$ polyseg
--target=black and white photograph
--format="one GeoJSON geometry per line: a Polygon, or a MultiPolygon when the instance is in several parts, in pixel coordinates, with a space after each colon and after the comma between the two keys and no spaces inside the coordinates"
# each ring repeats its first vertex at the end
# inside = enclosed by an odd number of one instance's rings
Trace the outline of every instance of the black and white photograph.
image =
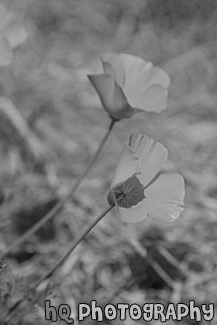
{"type": "Polygon", "coordinates": [[[159,324],[178,325],[216,325],[217,319],[217,0],[0,0],[0,325],[44,325],[55,324],[94,325],[101,324],[122,325],[159,324]]]}

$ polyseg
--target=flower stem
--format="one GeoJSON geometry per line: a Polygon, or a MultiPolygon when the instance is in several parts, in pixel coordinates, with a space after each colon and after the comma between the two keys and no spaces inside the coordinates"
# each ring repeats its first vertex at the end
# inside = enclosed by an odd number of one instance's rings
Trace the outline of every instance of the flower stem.
{"type": "MultiPolygon", "coordinates": [[[[71,245],[66,252],[56,263],[52,268],[52,269],[47,272],[32,286],[31,285],[31,290],[35,290],[43,281],[51,277],[55,272],[66,260],[75,249],[81,242],[89,233],[95,226],[106,214],[112,210],[114,206],[109,206],[95,219],[93,220],[84,232],[73,241],[71,245]]],[[[6,324],[10,324],[8,322],[10,321],[14,314],[16,310],[22,303],[28,299],[29,298],[25,295],[24,297],[19,300],[9,309],[7,313],[6,318],[8,318],[6,324]]]]}
{"type": "Polygon", "coordinates": [[[24,242],[37,231],[46,223],[55,216],[64,205],[68,198],[73,195],[79,186],[84,177],[85,177],[97,159],[111,132],[116,121],[116,120],[112,119],[109,127],[96,152],[92,158],[84,171],[72,185],[70,189],[68,191],[57,203],[48,213],[29,229],[21,236],[10,245],[7,249],[1,256],[2,260],[4,258],[10,253],[15,250],[18,246],[24,242]]]}
{"type": "Polygon", "coordinates": [[[71,245],[66,252],[56,263],[51,270],[50,270],[42,276],[32,288],[32,289],[36,289],[44,280],[52,276],[55,272],[65,261],[74,250],[88,234],[103,217],[115,206],[109,206],[95,219],[92,222],[83,233],[74,240],[71,245]]]}

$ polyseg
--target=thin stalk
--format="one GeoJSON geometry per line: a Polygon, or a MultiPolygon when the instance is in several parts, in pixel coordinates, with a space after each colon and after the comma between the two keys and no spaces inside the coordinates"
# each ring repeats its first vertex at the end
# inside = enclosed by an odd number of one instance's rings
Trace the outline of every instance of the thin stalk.
{"type": "Polygon", "coordinates": [[[1,259],[4,259],[7,255],[13,251],[20,245],[24,242],[37,231],[46,223],[55,216],[64,205],[68,198],[73,195],[79,186],[84,177],[85,177],[97,159],[111,132],[116,121],[116,120],[112,119],[109,127],[96,152],[92,158],[84,171],[72,185],[71,187],[68,191],[59,201],[48,213],[29,229],[21,236],[10,245],[5,252],[1,255],[1,259]]]}
{"type": "MultiPolygon", "coordinates": [[[[45,273],[31,288],[33,290],[37,289],[38,286],[45,280],[51,277],[55,272],[66,260],[75,249],[89,233],[95,226],[108,212],[112,210],[114,206],[109,206],[95,219],[91,222],[87,229],[82,232],[72,243],[66,252],[55,264],[52,268],[52,269],[45,273]]],[[[15,303],[9,310],[5,318],[9,317],[6,322],[5,324],[8,324],[14,314],[16,310],[22,303],[28,299],[28,298],[29,297],[25,296],[24,297],[15,303]]]]}
{"type": "Polygon", "coordinates": [[[51,270],[50,270],[42,276],[32,288],[32,289],[36,289],[43,281],[52,276],[55,272],[66,260],[69,256],[74,250],[88,234],[103,217],[115,206],[109,206],[94,220],[92,222],[83,233],[74,240],[71,245],[66,252],[56,263],[52,268],[51,270]]]}

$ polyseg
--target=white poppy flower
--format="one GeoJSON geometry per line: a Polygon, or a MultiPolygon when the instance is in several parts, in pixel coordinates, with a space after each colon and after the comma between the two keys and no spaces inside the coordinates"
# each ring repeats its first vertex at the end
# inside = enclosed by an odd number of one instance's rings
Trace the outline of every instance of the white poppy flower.
{"type": "Polygon", "coordinates": [[[159,112],[166,108],[167,104],[168,88],[170,83],[170,79],[167,73],[159,67],[154,66],[151,62],[147,62],[139,57],[127,54],[120,54],[109,53],[102,55],[101,59],[104,71],[104,74],[94,75],[88,75],[89,79],[96,90],[106,111],[108,112],[111,117],[118,120],[131,117],[133,114],[144,111],[148,111],[159,112]]]}
{"type": "Polygon", "coordinates": [[[168,173],[159,173],[161,168],[167,160],[168,152],[166,148],[160,143],[156,142],[145,135],[135,133],[130,135],[128,145],[123,146],[119,159],[111,184],[111,188],[107,198],[110,205],[116,204],[121,220],[130,223],[134,223],[142,220],[149,216],[165,222],[171,222],[179,217],[184,208],[184,196],[185,194],[183,177],[176,173],[166,172],[168,173]]]}

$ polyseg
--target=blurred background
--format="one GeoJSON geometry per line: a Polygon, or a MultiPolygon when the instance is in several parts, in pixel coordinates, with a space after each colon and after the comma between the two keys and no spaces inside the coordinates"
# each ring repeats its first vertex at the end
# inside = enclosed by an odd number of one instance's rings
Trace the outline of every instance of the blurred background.
{"type": "MultiPolygon", "coordinates": [[[[1,260],[0,295],[2,311],[8,308],[28,291],[28,285],[43,275],[66,250],[71,242],[107,205],[106,199],[112,175],[122,146],[127,140],[130,132],[139,131],[164,144],[169,150],[169,160],[165,169],[176,171],[183,175],[186,185],[185,211],[174,224],[163,224],[152,219],[130,225],[122,223],[114,210],[102,220],[50,281],[48,288],[40,288],[38,301],[34,303],[31,299],[19,309],[10,324],[49,324],[44,318],[44,299],[50,299],[55,306],[65,302],[72,307],[72,316],[76,316],[77,305],[95,300],[101,306],[111,303],[138,303],[159,302],[166,305],[170,302],[187,304],[189,300],[195,300],[196,305],[217,303],[217,147],[217,8],[215,0],[109,0],[2,0],[3,4],[23,23],[29,35],[28,40],[15,50],[11,65],[0,69],[0,94],[12,102],[13,106],[7,113],[0,107],[0,250],[3,251],[56,204],[60,196],[64,194],[81,173],[96,150],[110,121],[87,77],[87,73],[100,73],[102,69],[99,58],[103,52],[120,52],[138,55],[165,69],[171,78],[168,106],[161,114],[147,113],[117,123],[96,164],[82,184],[74,197],[68,200],[61,212],[5,260],[1,260]],[[23,135],[19,117],[28,128],[28,134],[23,135]]],[[[187,317],[180,322],[184,325],[205,324],[205,320],[197,323],[187,317]]],[[[128,318],[126,324],[145,323],[128,318]]],[[[89,318],[84,324],[96,324],[89,318]]],[[[152,321],[148,324],[158,325],[161,321],[152,321]]],[[[169,320],[167,324],[175,325],[177,321],[169,320]]],[[[116,324],[122,323],[118,319],[109,323],[116,324]]],[[[215,318],[210,324],[216,323],[215,318]]]]}

